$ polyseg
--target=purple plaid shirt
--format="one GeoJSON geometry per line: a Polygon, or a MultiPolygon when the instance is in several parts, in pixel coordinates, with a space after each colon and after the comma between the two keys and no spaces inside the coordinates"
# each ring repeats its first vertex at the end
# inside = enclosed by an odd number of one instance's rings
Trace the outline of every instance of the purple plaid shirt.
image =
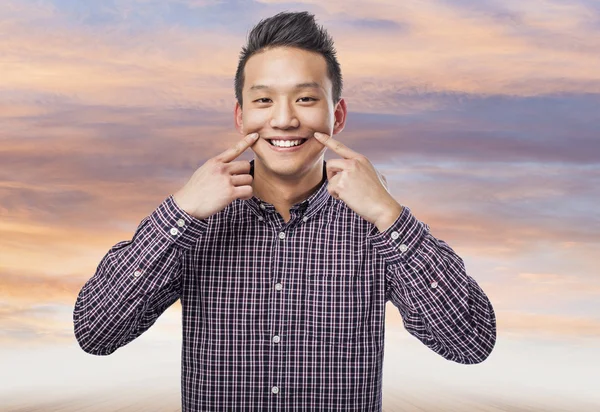
{"type": "Polygon", "coordinates": [[[322,184],[308,199],[291,207],[291,219],[287,224],[272,205],[254,197],[248,200],[237,199],[222,211],[202,221],[189,215],[169,197],[141,222],[132,239],[115,244],[102,259],[95,274],[84,284],[77,298],[73,314],[75,337],[85,353],[107,356],[144,333],[168,307],[181,298],[183,330],[181,387],[183,412],[202,411],[382,411],[382,369],[383,365],[385,306],[389,299],[399,310],[406,330],[435,352],[449,360],[469,365],[485,361],[496,343],[496,318],[490,301],[474,279],[466,274],[463,261],[446,242],[433,237],[428,226],[415,218],[407,206],[391,227],[382,232],[329,194],[324,163],[322,184]]]}

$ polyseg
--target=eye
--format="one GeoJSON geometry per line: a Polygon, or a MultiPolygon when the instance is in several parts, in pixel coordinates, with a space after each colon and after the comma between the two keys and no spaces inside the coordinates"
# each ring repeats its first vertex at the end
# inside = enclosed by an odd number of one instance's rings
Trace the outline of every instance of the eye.
{"type": "Polygon", "coordinates": [[[269,103],[264,101],[265,100],[271,100],[268,98],[261,98],[256,100],[253,102],[264,103],[269,103]]]}
{"type": "Polygon", "coordinates": [[[298,100],[306,99],[311,99],[307,101],[305,100],[305,102],[312,101],[317,101],[317,99],[310,97],[303,97],[298,100]]]}

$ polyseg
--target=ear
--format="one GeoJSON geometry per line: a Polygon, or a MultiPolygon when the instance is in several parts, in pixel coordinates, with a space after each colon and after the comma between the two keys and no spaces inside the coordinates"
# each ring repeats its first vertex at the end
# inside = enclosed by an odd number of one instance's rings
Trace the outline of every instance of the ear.
{"type": "Polygon", "coordinates": [[[332,135],[335,135],[341,132],[344,128],[346,122],[347,114],[347,106],[345,100],[342,98],[336,105],[334,113],[334,125],[332,135]]]}
{"type": "Polygon", "coordinates": [[[245,134],[244,132],[242,112],[242,107],[238,104],[240,103],[236,101],[234,111],[234,120],[235,126],[239,133],[243,135],[245,134]]]}

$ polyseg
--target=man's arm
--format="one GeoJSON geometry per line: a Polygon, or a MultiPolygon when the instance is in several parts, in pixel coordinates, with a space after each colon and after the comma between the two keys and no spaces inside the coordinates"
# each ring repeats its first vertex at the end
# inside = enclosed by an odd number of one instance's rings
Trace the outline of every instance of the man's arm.
{"type": "Polygon", "coordinates": [[[388,228],[381,232],[374,228],[368,237],[371,244],[386,262],[386,301],[390,300],[400,311],[406,330],[435,352],[447,359],[463,364],[473,364],[482,362],[489,356],[495,344],[496,338],[496,320],[494,311],[489,299],[473,278],[467,275],[463,261],[446,242],[437,239],[429,233],[429,227],[415,218],[408,207],[403,206],[399,215],[389,226],[387,221],[378,226],[388,228]]]}
{"type": "Polygon", "coordinates": [[[132,240],[119,242],[111,248],[101,261],[94,275],[84,285],[78,295],[73,312],[74,332],[80,347],[87,353],[98,355],[108,355],[135,339],[152,326],[160,315],[180,297],[181,283],[181,258],[184,252],[192,247],[205,232],[208,226],[208,222],[190,216],[177,205],[171,195],[150,215],[144,218],[136,230],[132,240]]]}

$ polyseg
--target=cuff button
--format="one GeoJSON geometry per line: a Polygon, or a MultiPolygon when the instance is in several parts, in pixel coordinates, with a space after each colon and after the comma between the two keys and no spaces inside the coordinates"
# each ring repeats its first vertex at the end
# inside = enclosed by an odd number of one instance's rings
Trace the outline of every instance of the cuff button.
{"type": "Polygon", "coordinates": [[[404,252],[408,250],[408,248],[405,244],[401,244],[399,247],[400,251],[404,252]]]}
{"type": "Polygon", "coordinates": [[[179,227],[183,227],[185,225],[185,221],[183,219],[179,219],[178,221],[177,219],[177,224],[179,227]]]}
{"type": "Polygon", "coordinates": [[[170,231],[170,233],[174,236],[178,234],[179,232],[177,228],[171,228],[170,231]]]}

